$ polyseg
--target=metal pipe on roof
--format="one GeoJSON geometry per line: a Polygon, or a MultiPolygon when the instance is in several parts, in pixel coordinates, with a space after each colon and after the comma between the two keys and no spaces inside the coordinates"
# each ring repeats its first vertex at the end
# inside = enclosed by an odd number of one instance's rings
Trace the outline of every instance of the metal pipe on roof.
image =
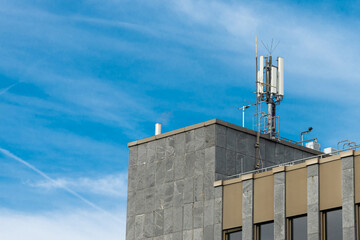
{"type": "Polygon", "coordinates": [[[161,134],[161,130],[162,126],[160,123],[156,123],[155,126],[155,135],[157,135],[161,134]]]}

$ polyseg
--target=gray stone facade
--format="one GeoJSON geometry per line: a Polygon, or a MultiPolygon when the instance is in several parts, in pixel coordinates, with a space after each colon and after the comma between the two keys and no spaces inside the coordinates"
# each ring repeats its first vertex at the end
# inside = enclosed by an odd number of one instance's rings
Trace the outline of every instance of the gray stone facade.
{"type": "MultiPolygon", "coordinates": [[[[255,154],[256,135],[234,129],[226,126],[218,125],[216,127],[216,180],[222,180],[227,178],[230,176],[254,170],[256,165],[255,154]]],[[[299,146],[279,142],[262,137],[260,140],[260,146],[261,168],[275,165],[292,161],[294,160],[313,156],[317,152],[308,150],[308,151],[300,149],[299,146]]]]}
{"type": "Polygon", "coordinates": [[[285,180],[286,176],[285,171],[281,171],[283,172],[278,172],[274,174],[274,238],[278,240],[285,240],[286,238],[286,195],[285,191],[286,189],[285,184],[285,180]]]}
{"type": "Polygon", "coordinates": [[[320,210],[319,201],[319,166],[316,162],[316,164],[307,166],[307,222],[308,240],[320,240],[320,217],[319,208],[320,210]]]}
{"type": "Polygon", "coordinates": [[[350,156],[342,159],[342,212],[343,234],[343,239],[352,240],[356,240],[356,233],[355,212],[355,190],[354,183],[355,185],[354,178],[354,156],[350,156]]]}
{"type": "Polygon", "coordinates": [[[206,126],[164,138],[131,147],[129,155],[128,201],[127,216],[127,240],[148,239],[195,239],[214,239],[214,235],[220,235],[215,231],[221,231],[222,194],[218,193],[213,186],[215,179],[215,125],[206,126]]]}
{"type": "MultiPolygon", "coordinates": [[[[212,120],[207,122],[150,138],[146,140],[139,141],[129,144],[129,161],[126,240],[148,239],[195,240],[201,239],[212,240],[222,239],[222,187],[214,187],[214,181],[225,179],[233,175],[255,169],[255,143],[256,139],[255,132],[218,120],[212,120]]],[[[313,155],[315,151],[286,143],[280,143],[270,139],[266,136],[262,136],[260,144],[263,166],[268,166],[294,160],[313,155]]],[[[249,235],[249,240],[253,237],[249,235]]]]}
{"type": "Polygon", "coordinates": [[[242,239],[245,240],[252,240],[253,238],[254,233],[253,220],[253,208],[254,188],[254,181],[253,179],[249,179],[243,182],[243,191],[242,212],[242,239]]]}

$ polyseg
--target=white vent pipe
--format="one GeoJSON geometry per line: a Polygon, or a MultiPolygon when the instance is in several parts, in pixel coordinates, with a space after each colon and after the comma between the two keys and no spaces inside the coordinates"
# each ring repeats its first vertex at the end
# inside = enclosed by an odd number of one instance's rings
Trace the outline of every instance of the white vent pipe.
{"type": "Polygon", "coordinates": [[[161,134],[161,130],[162,126],[160,123],[156,123],[155,126],[155,135],[157,135],[161,134]]]}

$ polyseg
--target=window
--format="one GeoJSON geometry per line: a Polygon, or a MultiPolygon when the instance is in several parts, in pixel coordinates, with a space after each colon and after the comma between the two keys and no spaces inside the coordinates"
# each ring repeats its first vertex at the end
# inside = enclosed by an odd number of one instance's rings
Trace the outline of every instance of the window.
{"type": "Polygon", "coordinates": [[[256,225],[255,238],[257,240],[273,240],[274,238],[274,223],[272,222],[266,222],[268,223],[263,223],[256,225]]]}
{"type": "Polygon", "coordinates": [[[229,232],[227,240],[242,240],[242,231],[238,231],[230,233],[229,232]]]}
{"type": "Polygon", "coordinates": [[[225,240],[242,240],[242,233],[241,228],[238,228],[234,229],[225,231],[225,240]]]}
{"type": "Polygon", "coordinates": [[[336,210],[331,210],[322,212],[321,221],[322,222],[321,227],[322,227],[321,232],[322,236],[321,240],[342,240],[342,210],[340,209],[334,209],[336,210]]]}
{"type": "Polygon", "coordinates": [[[355,239],[360,239],[360,231],[359,233],[360,225],[360,218],[359,220],[360,214],[360,206],[358,205],[355,206],[356,212],[356,232],[357,238],[355,239]]]}
{"type": "Polygon", "coordinates": [[[293,217],[288,219],[288,239],[295,240],[306,240],[307,238],[307,216],[305,215],[301,216],[299,216],[293,217]]]}

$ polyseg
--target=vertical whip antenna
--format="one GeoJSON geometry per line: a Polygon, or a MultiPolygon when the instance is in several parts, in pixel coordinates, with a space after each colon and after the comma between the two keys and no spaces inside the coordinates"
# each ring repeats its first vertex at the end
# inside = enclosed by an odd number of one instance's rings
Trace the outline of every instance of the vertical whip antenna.
{"type": "Polygon", "coordinates": [[[260,142],[259,144],[260,139],[260,135],[259,118],[259,99],[260,93],[259,95],[260,89],[258,89],[262,87],[259,83],[258,72],[258,66],[257,47],[257,35],[255,38],[256,57],[256,126],[256,135],[255,152],[255,156],[256,164],[255,169],[261,168],[260,167],[260,142]]]}

